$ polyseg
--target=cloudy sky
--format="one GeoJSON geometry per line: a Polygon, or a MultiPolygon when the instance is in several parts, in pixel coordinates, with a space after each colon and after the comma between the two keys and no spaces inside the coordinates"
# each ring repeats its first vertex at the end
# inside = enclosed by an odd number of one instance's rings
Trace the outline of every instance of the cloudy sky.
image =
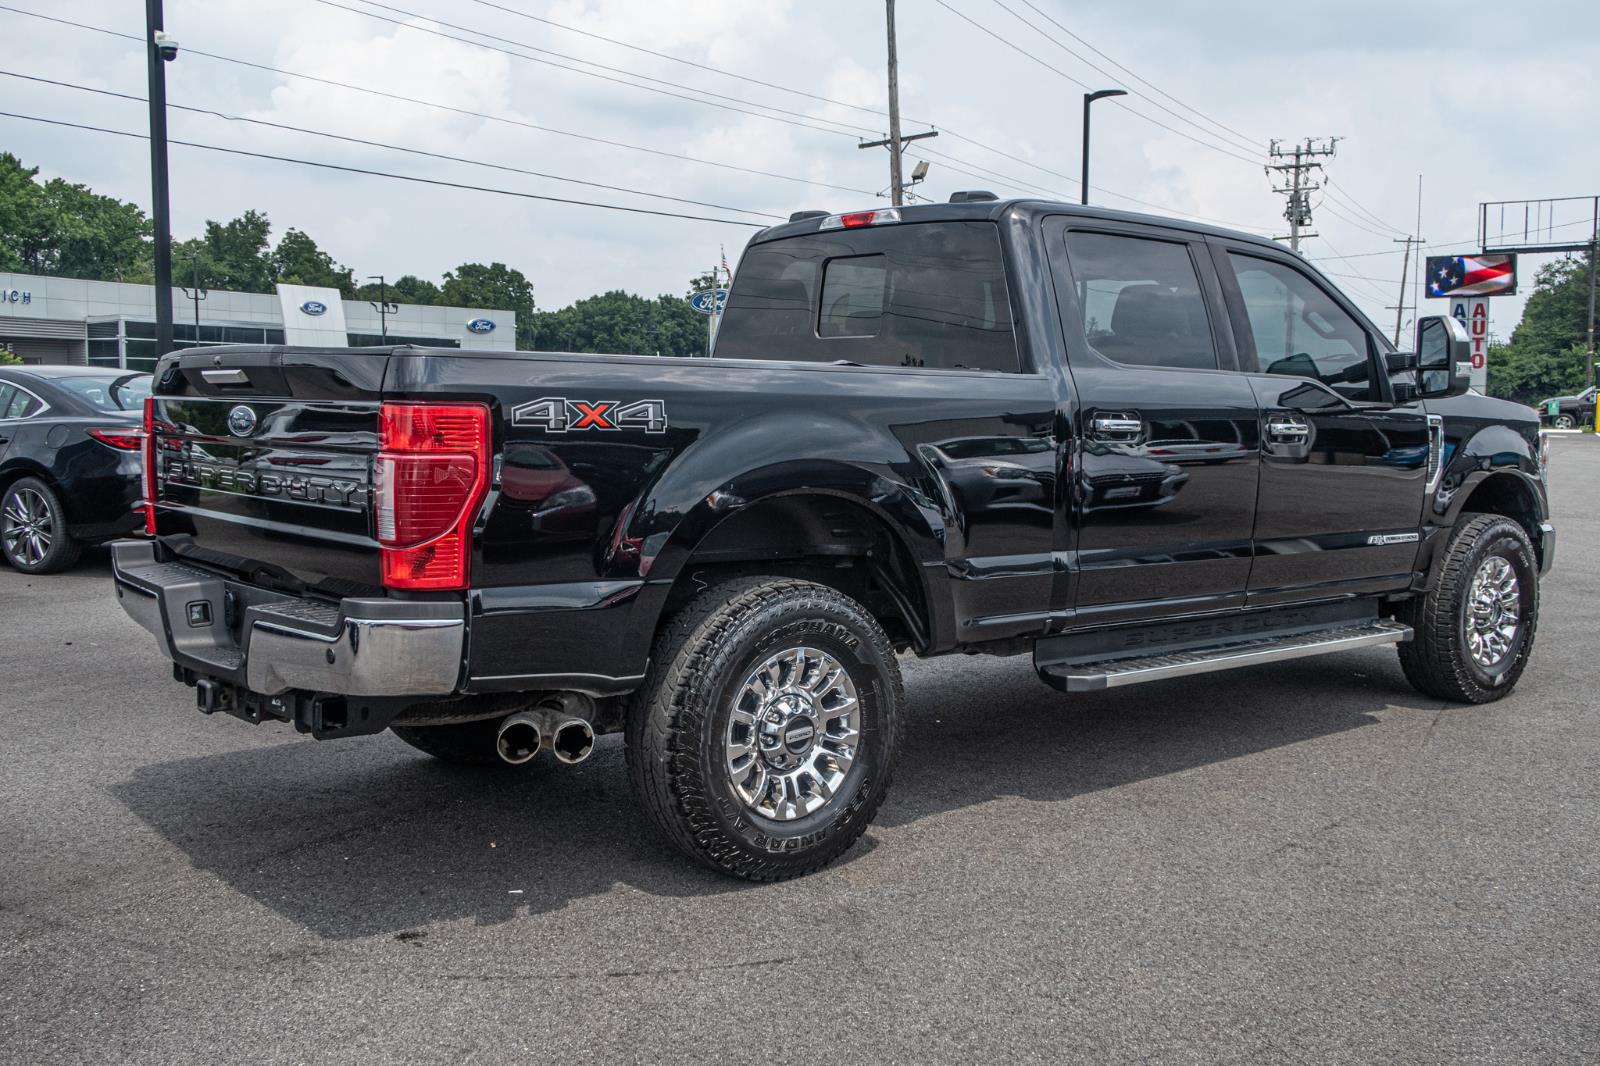
{"type": "MultiPolygon", "coordinates": [[[[855,144],[885,128],[883,7],[872,0],[763,0],[738,5],[645,0],[166,0],[166,26],[186,51],[167,71],[170,103],[449,156],[433,158],[203,114],[173,111],[172,138],[430,179],[728,220],[700,221],[596,209],[172,147],[172,198],[177,235],[256,207],[282,228],[301,227],[358,274],[437,276],[464,260],[503,260],[529,275],[542,308],[611,288],[676,293],[726,247],[732,261],[756,223],[800,209],[867,207],[887,184],[887,153],[855,144]]],[[[1423,180],[1421,232],[1436,253],[1472,251],[1479,200],[1600,194],[1600,139],[1594,137],[1600,31],[1590,0],[1523,0],[1516,18],[1479,19],[1392,0],[1313,5],[1251,0],[1090,4],[1065,0],[898,0],[902,107],[907,133],[937,127],[942,135],[913,149],[933,163],[921,192],[938,200],[961,188],[1076,198],[1082,83],[1144,94],[1096,105],[1093,199],[1121,207],[1194,216],[1278,235],[1283,205],[1261,168],[1268,138],[1342,137],[1315,200],[1317,237],[1303,246],[1388,331],[1402,266],[1397,237],[1416,231],[1418,174],[1423,180]]],[[[6,5],[115,32],[109,35],[0,10],[6,71],[143,96],[142,6],[129,0],[5,0],[6,5]]],[[[0,117],[0,147],[54,175],[148,206],[148,155],[141,141],[0,117]]],[[[0,76],[1,110],[131,131],[144,129],[144,104],[0,76]]],[[[1502,299],[1495,308],[1496,332],[1509,333],[1522,300],[1502,299]]]]}

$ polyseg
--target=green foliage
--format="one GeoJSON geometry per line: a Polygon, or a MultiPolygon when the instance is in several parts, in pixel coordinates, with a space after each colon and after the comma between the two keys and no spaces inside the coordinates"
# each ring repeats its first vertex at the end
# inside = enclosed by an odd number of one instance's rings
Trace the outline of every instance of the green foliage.
{"type": "Polygon", "coordinates": [[[1585,336],[1588,307],[1589,255],[1566,256],[1539,269],[1534,289],[1508,345],[1491,347],[1488,357],[1489,394],[1530,404],[1555,395],[1568,395],[1583,389],[1585,381],[1585,336]]]}
{"type": "Polygon", "coordinates": [[[270,257],[270,266],[277,282],[338,289],[345,297],[353,297],[357,291],[352,271],[340,265],[318,247],[314,240],[302,231],[291,228],[282,237],[270,257]]]}
{"type": "Polygon", "coordinates": [[[705,354],[707,317],[695,312],[685,299],[667,294],[652,300],[618,290],[581,300],[559,310],[539,313],[534,320],[535,335],[530,346],[538,350],[601,353],[658,354],[665,356],[692,356],[705,354]]]}
{"type": "MultiPolygon", "coordinates": [[[[411,275],[404,275],[386,284],[386,297],[392,302],[425,305],[443,304],[440,287],[432,282],[411,275]]],[[[357,298],[376,302],[384,294],[377,282],[370,282],[357,290],[357,298]]]]}
{"type": "Polygon", "coordinates": [[[9,351],[0,348],[0,366],[7,366],[22,365],[22,359],[9,351]]]}
{"type": "Polygon", "coordinates": [[[152,227],[137,206],[93,193],[89,188],[59,179],[36,182],[37,168],[24,168],[18,158],[8,153],[0,153],[0,269],[47,275],[77,277],[98,280],[147,280],[152,227]]]}
{"type": "Polygon", "coordinates": [[[499,262],[487,264],[465,263],[444,275],[439,303],[452,306],[489,309],[498,308],[514,311],[518,315],[517,344],[519,348],[531,347],[533,336],[534,299],[532,285],[522,273],[499,262]]]}
{"type": "Polygon", "coordinates": [[[721,281],[718,270],[710,269],[696,276],[690,280],[687,295],[691,296],[698,292],[719,287],[721,281]]]}

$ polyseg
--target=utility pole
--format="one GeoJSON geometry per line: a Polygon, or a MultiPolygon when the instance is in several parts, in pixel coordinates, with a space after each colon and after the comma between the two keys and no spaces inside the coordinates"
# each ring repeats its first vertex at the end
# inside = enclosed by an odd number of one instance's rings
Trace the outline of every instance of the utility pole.
{"type": "Polygon", "coordinates": [[[1292,249],[1298,252],[1301,237],[1317,236],[1313,233],[1302,233],[1302,228],[1312,223],[1312,213],[1309,195],[1321,186],[1309,179],[1309,172],[1320,169],[1319,157],[1332,157],[1335,153],[1338,138],[1330,137],[1319,142],[1312,138],[1296,144],[1292,150],[1285,150],[1278,139],[1270,143],[1269,155],[1275,160],[1293,160],[1270,164],[1265,168],[1269,175],[1274,171],[1288,174],[1286,183],[1274,186],[1273,192],[1289,195],[1284,217],[1290,224],[1289,242],[1292,249]]]}
{"type": "Polygon", "coordinates": [[[1397,313],[1393,342],[1397,348],[1400,347],[1400,336],[1403,325],[1403,316],[1407,305],[1406,301],[1410,251],[1413,245],[1421,245],[1425,242],[1425,238],[1413,236],[1408,236],[1402,239],[1394,239],[1393,243],[1403,243],[1405,247],[1399,293],[1398,303],[1395,309],[1397,313]]]}
{"type": "Polygon", "coordinates": [[[176,43],[167,46],[164,31],[163,0],[146,0],[146,38],[148,86],[149,136],[152,186],[153,258],[157,352],[162,354],[172,351],[174,344],[172,292],[171,236],[164,62],[176,56],[176,43]]]}
{"type": "MultiPolygon", "coordinates": [[[[1590,259],[1589,276],[1588,307],[1586,329],[1586,387],[1593,387],[1596,383],[1596,305],[1597,261],[1600,261],[1600,208],[1597,207],[1589,252],[1590,259]]],[[[1600,425],[1600,414],[1595,421],[1600,425]]]]}
{"type": "Polygon", "coordinates": [[[898,67],[896,37],[895,0],[885,0],[887,23],[887,65],[889,120],[889,133],[886,138],[858,144],[858,148],[888,147],[890,156],[890,179],[889,194],[893,205],[897,207],[903,204],[906,185],[902,178],[902,152],[905,143],[937,136],[937,130],[906,136],[901,134],[898,92],[898,67]]]}
{"type": "Polygon", "coordinates": [[[399,307],[387,301],[385,276],[381,275],[368,276],[368,280],[378,280],[380,292],[380,301],[375,304],[368,303],[380,314],[380,331],[382,343],[387,343],[387,327],[386,322],[388,315],[398,313],[399,307]]]}

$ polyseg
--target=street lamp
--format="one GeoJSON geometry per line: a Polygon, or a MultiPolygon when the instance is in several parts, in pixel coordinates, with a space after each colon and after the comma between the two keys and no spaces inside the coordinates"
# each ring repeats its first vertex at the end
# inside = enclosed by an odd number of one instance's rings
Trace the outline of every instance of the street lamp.
{"type": "Polygon", "coordinates": [[[1083,140],[1081,190],[1081,203],[1087,205],[1089,201],[1090,112],[1092,103],[1100,99],[1127,95],[1127,91],[1118,89],[1105,89],[1084,94],[1083,101],[1083,140]]]}

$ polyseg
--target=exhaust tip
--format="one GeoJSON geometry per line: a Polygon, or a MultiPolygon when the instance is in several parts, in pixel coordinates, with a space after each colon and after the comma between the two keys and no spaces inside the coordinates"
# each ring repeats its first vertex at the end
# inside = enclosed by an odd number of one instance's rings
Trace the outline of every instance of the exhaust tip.
{"type": "Polygon", "coordinates": [[[498,730],[496,740],[496,750],[499,757],[506,764],[516,766],[526,764],[537,755],[543,742],[543,737],[539,721],[531,715],[519,712],[506,718],[498,730]]]}
{"type": "Polygon", "coordinates": [[[594,732],[588,722],[580,719],[567,719],[556,728],[551,745],[552,749],[557,759],[565,764],[575,764],[583,762],[592,752],[594,745],[594,732]]]}

